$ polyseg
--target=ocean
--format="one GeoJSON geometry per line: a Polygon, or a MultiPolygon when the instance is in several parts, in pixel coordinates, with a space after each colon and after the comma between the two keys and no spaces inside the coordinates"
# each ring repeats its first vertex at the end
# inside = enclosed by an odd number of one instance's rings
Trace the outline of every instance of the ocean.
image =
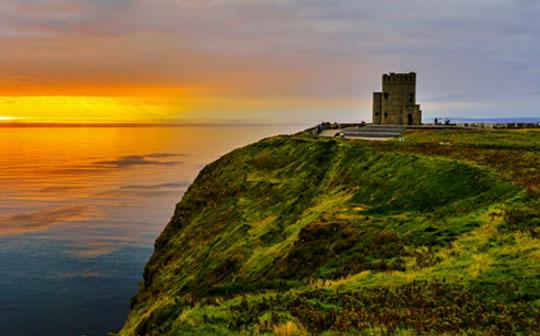
{"type": "Polygon", "coordinates": [[[174,207],[202,167],[231,150],[271,135],[291,133],[307,127],[302,125],[188,126],[169,127],[0,127],[0,335],[104,335],[121,327],[128,313],[131,298],[135,293],[142,278],[143,267],[153,251],[153,243],[172,215],[174,207]]]}

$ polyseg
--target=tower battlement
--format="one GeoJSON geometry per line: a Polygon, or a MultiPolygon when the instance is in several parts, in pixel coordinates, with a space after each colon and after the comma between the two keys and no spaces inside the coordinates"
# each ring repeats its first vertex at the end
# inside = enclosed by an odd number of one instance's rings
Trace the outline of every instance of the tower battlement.
{"type": "Polygon", "coordinates": [[[383,84],[404,83],[416,83],[416,74],[415,72],[403,73],[396,73],[390,72],[392,73],[384,74],[382,76],[382,82],[383,84]]]}

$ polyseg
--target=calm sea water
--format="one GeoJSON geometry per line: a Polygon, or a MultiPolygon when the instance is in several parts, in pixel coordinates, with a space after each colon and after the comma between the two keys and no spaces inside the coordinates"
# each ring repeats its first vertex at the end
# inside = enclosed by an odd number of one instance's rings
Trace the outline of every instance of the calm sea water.
{"type": "Polygon", "coordinates": [[[0,335],[102,335],[120,328],[127,315],[130,299],[136,291],[144,265],[153,251],[153,242],[173,213],[175,204],[203,166],[232,149],[271,135],[298,131],[303,126],[213,126],[199,127],[186,127],[62,128],[0,128],[0,335]]]}

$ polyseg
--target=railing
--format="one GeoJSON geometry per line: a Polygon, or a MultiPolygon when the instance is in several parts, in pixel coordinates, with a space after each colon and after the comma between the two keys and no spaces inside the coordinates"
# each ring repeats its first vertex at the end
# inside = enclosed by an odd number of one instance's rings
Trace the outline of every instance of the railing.
{"type": "Polygon", "coordinates": [[[439,124],[427,123],[420,125],[397,125],[369,124],[364,122],[360,123],[349,123],[327,122],[321,122],[321,123],[313,127],[304,130],[303,133],[307,133],[317,135],[326,130],[336,130],[354,127],[372,126],[385,127],[395,127],[395,126],[414,129],[472,129],[476,128],[491,129],[533,129],[540,128],[540,123],[459,123],[439,124]]]}

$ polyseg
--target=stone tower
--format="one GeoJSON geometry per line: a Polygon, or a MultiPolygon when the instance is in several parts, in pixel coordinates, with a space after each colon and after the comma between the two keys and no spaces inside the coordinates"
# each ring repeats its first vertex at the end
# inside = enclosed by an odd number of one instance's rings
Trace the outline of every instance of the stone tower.
{"type": "Polygon", "coordinates": [[[373,92],[373,124],[379,124],[408,125],[421,125],[421,114],[420,105],[416,105],[416,73],[412,72],[408,73],[395,73],[383,74],[382,79],[382,92],[373,92]]]}

